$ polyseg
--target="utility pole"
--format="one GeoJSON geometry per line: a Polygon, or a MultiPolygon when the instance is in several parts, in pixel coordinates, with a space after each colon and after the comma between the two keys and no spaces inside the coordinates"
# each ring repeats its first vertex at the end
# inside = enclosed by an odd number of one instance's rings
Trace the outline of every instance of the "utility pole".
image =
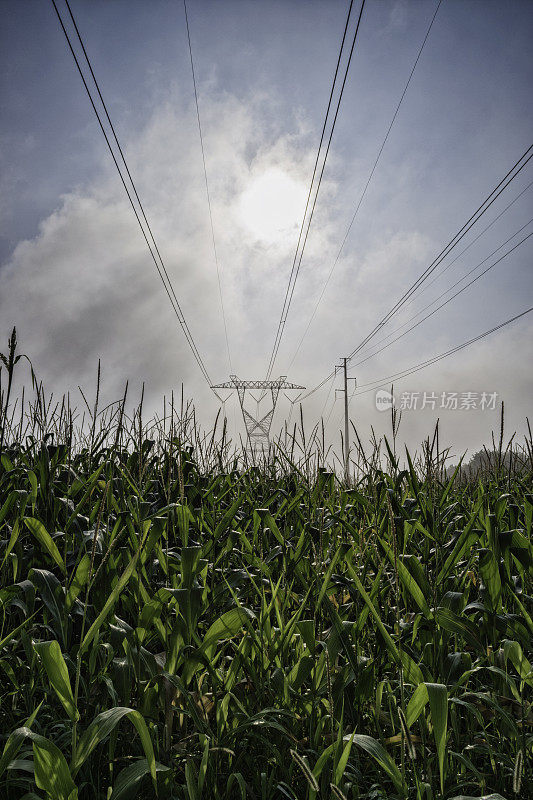
{"type": "Polygon", "coordinates": [[[356,387],[356,378],[350,377],[347,374],[347,366],[348,360],[347,356],[342,358],[343,364],[341,365],[335,366],[335,374],[339,370],[343,371],[344,388],[334,390],[337,392],[344,392],[344,441],[345,481],[348,486],[349,484],[350,473],[349,464],[350,449],[349,440],[349,426],[348,403],[348,381],[353,379],[356,387]]]}

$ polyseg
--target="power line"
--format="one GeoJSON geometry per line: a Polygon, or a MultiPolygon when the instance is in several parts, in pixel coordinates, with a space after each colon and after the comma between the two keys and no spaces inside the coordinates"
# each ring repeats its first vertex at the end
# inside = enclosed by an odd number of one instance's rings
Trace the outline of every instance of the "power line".
{"type": "MultiPolygon", "coordinates": [[[[516,177],[533,157],[533,145],[530,145],[496,186],[489,194],[467,221],[405,293],[359,345],[347,356],[350,361],[378,332],[389,320],[407,301],[419,287],[457,245],[516,177]]],[[[329,373],[321,382],[299,399],[304,400],[320,389],[331,377],[333,373],[329,373]]]]}
{"type": "Polygon", "coordinates": [[[402,371],[365,384],[361,384],[359,388],[370,387],[361,392],[357,391],[355,396],[361,395],[387,384],[391,380],[400,380],[437,362],[479,341],[493,333],[501,329],[533,311],[533,306],[519,314],[471,339],[456,346],[447,351],[415,365],[402,371]]]}
{"type": "MultiPolygon", "coordinates": [[[[529,220],[526,224],[522,226],[480,262],[450,287],[417,312],[404,323],[379,340],[374,344],[378,345],[390,339],[396,333],[405,327],[452,290],[480,267],[514,238],[532,222],[533,220],[529,220]]],[[[404,306],[404,310],[415,302],[421,294],[425,292],[462,256],[471,248],[488,229],[492,227],[503,214],[533,185],[533,180],[490,222],[468,245],[448,264],[440,271],[436,275],[418,294],[417,297],[413,298],[404,306]]],[[[354,367],[361,365],[385,348],[381,348],[352,365],[354,367]]],[[[482,276],[498,263],[515,248],[513,248],[493,264],[478,277],[482,276]]],[[[475,282],[476,278],[463,288],[467,289],[470,284],[475,282]]],[[[419,324],[424,321],[428,317],[425,317],[419,324]]],[[[453,299],[452,297],[447,302],[453,299]]],[[[523,243],[524,239],[519,245],[523,243]]]]}
{"type": "Polygon", "coordinates": [[[533,157],[533,144],[529,147],[476,210],[440,253],[397,302],[393,307],[351,354],[350,359],[360,351],[404,304],[445,258],[451,252],[494,202],[533,157]]]}
{"type": "MultiPolygon", "coordinates": [[[[365,3],[365,0],[362,1],[360,11],[345,72],[343,81],[324,158],[313,203],[307,224],[305,235],[300,253],[296,252],[285,300],[284,306],[278,327],[278,332],[274,346],[269,367],[269,375],[272,371],[284,331],[295,287],[302,261],[318,196],[335,127],[354,49],[365,3]],[[296,258],[298,258],[298,262],[296,265],[296,258]]],[[[350,14],[352,6],[350,3],[350,14]]],[[[348,15],[347,26],[349,20],[348,15]]]]}
{"type": "Polygon", "coordinates": [[[267,373],[267,380],[271,375],[284,331],[307,240],[321,184],[344,91],[366,0],[362,0],[359,14],[347,62],[325,153],[319,176],[312,206],[305,226],[305,222],[313,187],[328,118],[340,64],[353,4],[353,0],[351,0],[338,59],[319,146],[306,206],[285,297],[267,373]],[[302,243],[302,234],[305,227],[305,235],[302,243]]]}
{"type": "MultiPolygon", "coordinates": [[[[351,0],[349,7],[340,48],[329,98],[314,166],[310,185],[298,238],[297,245],[293,260],[289,281],[284,300],[281,317],[276,335],[275,347],[281,324],[293,275],[295,269],[306,218],[308,210],[317,169],[332,102],[340,65],[354,0],[351,0]]],[[[269,364],[268,378],[272,371],[269,364]]]]}
{"type": "Polygon", "coordinates": [[[224,305],[220,270],[217,252],[214,228],[210,195],[202,131],[195,74],[190,33],[186,1],[187,0],[183,0],[191,67],[192,76],[196,109],[203,166],[208,207],[214,256],[216,267],[220,300],[229,367],[232,373],[233,369],[231,358],[226,318],[224,305]]]}
{"type": "Polygon", "coordinates": [[[435,11],[433,15],[402,93],[393,115],[390,123],[366,182],[348,227],[336,256],[307,325],[297,347],[289,366],[291,368],[299,352],[307,334],[311,326],[324,295],[335,268],[339,260],[347,240],[358,214],[388,139],[411,81],[425,45],[442,2],[442,0],[439,0],[435,11]]]}
{"type": "MultiPolygon", "coordinates": [[[[331,378],[330,387],[323,406],[322,411],[320,416],[323,417],[330,397],[333,390],[334,384],[335,375],[331,378]]],[[[334,400],[328,415],[326,422],[328,422],[333,410],[335,402],[335,396],[334,400]]]]}
{"type": "MultiPolygon", "coordinates": [[[[440,310],[468,288],[476,282],[531,237],[533,233],[530,233],[469,282],[436,308],[401,334],[369,355],[353,364],[352,366],[359,366],[377,355],[398,341],[440,310]]],[[[386,337],[379,342],[384,341],[410,322],[441,299],[480,267],[490,258],[526,227],[532,223],[533,219],[531,219],[499,247],[490,254],[484,260],[474,267],[458,281],[429,304],[422,309],[409,320],[386,337]]]]}
{"type": "Polygon", "coordinates": [[[79,61],[55,0],[51,0],[63,32],[102,132],[116,168],[148,248],[175,314],[181,326],[194,357],[207,383],[211,386],[212,382],[195,343],[181,308],[143,207],[105,103],[68,0],[65,0],[66,5],[103,108],[115,142],[140,210],[140,214],[135,205],[133,198],[113,148],[79,61]],[[141,219],[141,215],[146,227],[146,231],[141,219]]]}
{"type": "MultiPolygon", "coordinates": [[[[533,180],[486,226],[452,261],[451,261],[444,267],[436,272],[432,280],[427,283],[417,296],[418,297],[423,294],[446,272],[496,223],[509,209],[515,203],[522,197],[525,192],[533,186],[533,180]]],[[[415,302],[417,298],[411,298],[404,306],[404,310],[415,302]]],[[[507,242],[504,243],[499,249],[507,242]]]]}

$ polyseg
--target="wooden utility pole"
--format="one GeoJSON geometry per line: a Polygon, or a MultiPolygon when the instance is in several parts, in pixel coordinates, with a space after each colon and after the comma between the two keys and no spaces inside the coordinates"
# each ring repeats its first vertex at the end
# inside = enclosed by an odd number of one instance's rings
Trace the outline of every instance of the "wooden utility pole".
{"type": "Polygon", "coordinates": [[[344,404],[345,426],[345,481],[348,486],[349,480],[349,431],[348,408],[348,391],[347,386],[348,382],[347,373],[347,359],[345,356],[343,359],[344,387],[344,404]]]}
{"type": "Polygon", "coordinates": [[[345,472],[345,481],[348,486],[349,484],[350,475],[349,460],[350,455],[349,432],[348,396],[348,381],[352,380],[356,382],[355,378],[348,377],[347,372],[348,357],[342,357],[343,364],[335,367],[335,372],[341,369],[343,370],[343,377],[344,389],[336,389],[336,393],[338,391],[344,392],[344,450],[345,472]]]}

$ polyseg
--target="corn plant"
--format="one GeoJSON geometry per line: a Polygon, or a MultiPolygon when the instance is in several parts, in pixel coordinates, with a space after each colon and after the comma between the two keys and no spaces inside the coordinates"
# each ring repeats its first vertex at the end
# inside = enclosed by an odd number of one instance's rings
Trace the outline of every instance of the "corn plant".
{"type": "Polygon", "coordinates": [[[427,440],[419,455],[399,452],[384,439],[368,454],[359,440],[354,484],[343,485],[319,425],[311,436],[283,430],[269,459],[257,467],[228,440],[225,426],[218,418],[212,431],[200,431],[191,404],[165,403],[163,416],[143,423],[141,408],[129,414],[125,399],[103,410],[87,402],[85,420],[66,398],[54,405],[34,378],[35,397],[13,413],[8,389],[2,401],[0,487],[0,651],[1,695],[0,794],[8,800],[20,798],[181,798],[191,800],[357,798],[493,798],[526,797],[531,780],[533,739],[532,598],[533,551],[531,537],[533,514],[531,440],[506,463],[501,446],[482,476],[445,470],[445,456],[427,440]]]}

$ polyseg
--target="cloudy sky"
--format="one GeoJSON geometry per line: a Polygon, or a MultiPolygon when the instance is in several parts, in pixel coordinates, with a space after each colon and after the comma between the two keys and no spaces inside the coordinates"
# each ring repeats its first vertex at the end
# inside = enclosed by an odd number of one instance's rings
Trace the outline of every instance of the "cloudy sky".
{"type": "MultiPolygon", "coordinates": [[[[348,7],[346,0],[189,0],[188,10],[231,360],[228,364],[208,212],[183,6],[179,0],[70,0],[73,11],[148,218],[194,339],[213,381],[226,381],[231,370],[244,379],[264,378],[282,308],[348,7]]],[[[533,141],[531,112],[533,5],[526,0],[443,0],[361,207],[303,342],[298,347],[337,255],[437,5],[435,0],[367,0],[314,216],[274,373],[312,389],[361,341],[438,254],[533,141]]],[[[218,405],[198,369],[165,294],[90,105],[51,2],[1,0],[0,335],[3,344],[16,324],[22,348],[51,392],[91,388],[100,357],[105,399],[118,398],[127,378],[134,392],[145,382],[147,403],[152,411],[182,382],[207,426],[218,405]]],[[[456,299],[395,344],[374,355],[392,333],[480,264],[454,291],[533,232],[533,164],[532,160],[442,265],[446,271],[391,320],[355,362],[373,356],[351,369],[361,387],[435,356],[533,306],[532,239],[527,239],[456,299]]],[[[522,433],[531,410],[533,313],[482,341],[394,385],[398,404],[404,393],[421,392],[417,408],[404,411],[400,439],[420,442],[440,416],[444,439],[458,452],[479,448],[498,424],[498,410],[440,408],[442,393],[495,393],[505,401],[508,432],[522,433]],[[420,409],[424,391],[439,400],[420,409]]],[[[351,415],[363,438],[389,430],[389,417],[376,409],[375,392],[359,389],[350,402],[351,415]]],[[[330,383],[303,403],[306,419],[327,416],[330,437],[337,439],[343,408],[330,383]]],[[[290,409],[283,397],[274,422],[279,428],[290,409]]],[[[238,424],[235,398],[226,403],[230,424],[238,424]]],[[[65,0],[56,0],[66,20],[65,0]]]]}

